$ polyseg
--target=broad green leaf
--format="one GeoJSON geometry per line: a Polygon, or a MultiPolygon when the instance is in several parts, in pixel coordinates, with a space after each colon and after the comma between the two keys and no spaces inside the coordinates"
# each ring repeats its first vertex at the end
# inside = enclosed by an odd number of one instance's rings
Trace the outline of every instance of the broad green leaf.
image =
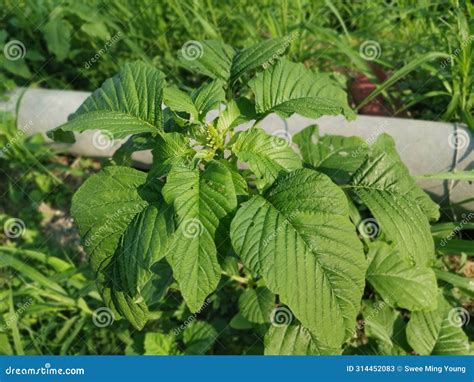
{"type": "Polygon", "coordinates": [[[167,334],[159,332],[149,332],[145,334],[144,343],[144,355],[173,355],[178,353],[175,336],[171,333],[167,334]]]}
{"type": "Polygon", "coordinates": [[[185,166],[174,166],[168,175],[166,184],[163,188],[163,195],[168,204],[173,204],[176,215],[176,230],[168,252],[167,258],[173,269],[174,276],[179,285],[184,299],[192,311],[198,311],[206,297],[215,289],[220,278],[221,269],[218,263],[216,245],[214,239],[220,221],[237,207],[237,198],[231,171],[220,162],[212,161],[207,165],[206,169],[202,171],[185,166]]]}
{"type": "Polygon", "coordinates": [[[264,287],[259,287],[255,289],[250,288],[243,292],[239,299],[239,309],[242,316],[252,323],[265,323],[270,322],[271,313],[275,305],[275,295],[266,288],[264,287]]]}
{"type": "Polygon", "coordinates": [[[191,97],[193,102],[194,103],[199,114],[199,119],[203,120],[208,112],[214,109],[220,109],[220,105],[225,101],[225,92],[223,88],[223,83],[219,80],[215,80],[210,83],[202,85],[201,87],[195,90],[191,93],[191,97]]]}
{"type": "Polygon", "coordinates": [[[232,83],[238,79],[244,74],[263,65],[264,67],[272,64],[281,57],[290,44],[290,37],[281,37],[279,38],[271,39],[260,42],[238,52],[235,56],[232,63],[230,81],[232,83]]]}
{"type": "Polygon", "coordinates": [[[148,306],[152,309],[155,307],[160,307],[161,299],[165,296],[168,289],[173,282],[172,270],[165,258],[152,265],[151,270],[153,272],[153,276],[143,288],[142,291],[142,295],[148,306]]]}
{"type": "Polygon", "coordinates": [[[42,29],[49,51],[53,53],[60,62],[67,58],[70,48],[71,33],[73,29],[72,25],[68,21],[61,19],[52,19],[46,23],[42,29]]]}
{"type": "Polygon", "coordinates": [[[380,295],[386,303],[394,307],[407,309],[411,311],[436,309],[437,294],[438,292],[436,278],[432,269],[425,266],[410,264],[406,256],[402,256],[397,249],[383,242],[374,242],[369,245],[369,252],[368,257],[369,265],[366,276],[368,281],[380,295]]]}
{"type": "Polygon", "coordinates": [[[233,144],[232,149],[240,161],[247,163],[250,169],[255,174],[257,178],[255,182],[258,188],[262,188],[266,185],[271,183],[277,178],[280,173],[294,170],[301,167],[301,160],[284,139],[277,136],[271,136],[267,134],[262,130],[257,128],[250,128],[251,129],[238,133],[233,144]]]}
{"type": "Polygon", "coordinates": [[[248,330],[253,328],[253,324],[249,321],[242,315],[239,313],[234,316],[229,324],[230,327],[237,330],[248,330]]]}
{"type": "Polygon", "coordinates": [[[256,118],[255,110],[255,106],[252,102],[245,98],[239,98],[239,99],[228,102],[225,110],[220,113],[217,122],[217,129],[222,132],[230,130],[239,125],[249,121],[256,118]]]}
{"type": "Polygon", "coordinates": [[[347,118],[354,118],[355,114],[348,105],[346,93],[328,75],[315,73],[305,68],[303,64],[295,63],[282,59],[272,67],[258,74],[248,83],[255,95],[256,105],[256,111],[263,115],[275,112],[284,117],[288,117],[295,113],[311,118],[317,118],[324,115],[337,115],[342,114],[347,118]]]}
{"type": "Polygon", "coordinates": [[[423,312],[425,311],[413,312],[407,326],[407,339],[410,345],[418,354],[425,355],[457,355],[468,354],[469,348],[469,341],[462,329],[462,324],[468,322],[469,314],[466,309],[453,307],[443,298],[441,291],[438,296],[438,308],[433,311],[423,312]]]}
{"type": "Polygon", "coordinates": [[[231,224],[231,238],[234,249],[248,268],[256,274],[262,276],[271,291],[279,295],[282,302],[288,305],[302,324],[311,331],[320,348],[334,349],[339,347],[351,335],[365,283],[366,261],[363,254],[362,246],[348,217],[348,208],[346,196],[327,176],[310,169],[299,169],[279,177],[272,187],[261,195],[254,196],[248,201],[242,204],[231,224]]]}
{"type": "Polygon", "coordinates": [[[79,228],[85,250],[90,256],[92,266],[95,271],[106,265],[114,253],[119,243],[120,238],[134,217],[144,209],[148,204],[139,194],[139,188],[146,182],[146,173],[125,167],[117,166],[111,166],[88,178],[75,194],[72,200],[71,212],[79,228]]]}
{"type": "Polygon", "coordinates": [[[231,47],[219,41],[208,40],[206,41],[190,41],[184,45],[178,53],[180,61],[184,67],[192,71],[203,74],[209,77],[226,81],[233,83],[246,73],[252,70],[256,69],[265,64],[270,65],[284,53],[290,42],[288,37],[283,37],[264,41],[237,52],[231,47]]]}
{"type": "Polygon", "coordinates": [[[173,133],[164,133],[156,137],[156,146],[153,150],[153,166],[151,172],[154,176],[160,177],[168,173],[172,166],[180,164],[184,164],[191,159],[195,152],[189,145],[189,141],[188,138],[181,134],[172,132],[173,133]]]}
{"type": "Polygon", "coordinates": [[[236,51],[230,46],[219,41],[208,40],[206,41],[190,41],[182,47],[178,54],[179,59],[182,65],[189,70],[202,74],[212,78],[227,81],[230,77],[232,61],[236,51]]]}
{"type": "Polygon", "coordinates": [[[371,147],[369,155],[360,168],[354,173],[349,186],[360,200],[370,209],[387,240],[392,241],[396,244],[401,255],[406,257],[415,264],[423,266],[427,265],[434,259],[434,244],[429,225],[429,218],[436,220],[439,216],[438,206],[418,187],[397,153],[393,139],[386,134],[382,134],[371,147]]]}
{"type": "Polygon", "coordinates": [[[265,350],[265,355],[318,355],[322,354],[310,332],[300,324],[290,324],[292,325],[277,326],[271,326],[264,338],[265,350]]]}
{"type": "Polygon", "coordinates": [[[151,266],[157,262],[165,256],[169,239],[174,230],[173,215],[172,208],[163,202],[147,206],[144,210],[135,216],[120,239],[118,247],[114,255],[115,274],[116,278],[114,281],[115,287],[133,296],[140,296],[140,292],[142,288],[150,279],[152,275],[151,266]]]}
{"type": "Polygon", "coordinates": [[[107,131],[112,138],[124,138],[131,134],[137,134],[147,132],[156,134],[163,131],[163,122],[162,101],[165,82],[163,73],[153,67],[137,62],[124,65],[117,75],[105,81],[102,86],[88,97],[76,112],[69,116],[68,122],[49,132],[49,136],[54,139],[67,132],[81,132],[87,130],[98,130],[107,131]]]}
{"type": "Polygon", "coordinates": [[[163,101],[165,105],[175,112],[184,112],[190,114],[193,118],[193,120],[197,120],[199,113],[190,95],[187,93],[179,89],[177,86],[173,85],[165,88],[164,91],[163,101]]]}
{"type": "Polygon", "coordinates": [[[187,354],[202,355],[209,351],[212,346],[217,338],[218,334],[216,330],[213,326],[208,323],[204,321],[195,321],[186,327],[183,333],[183,341],[186,347],[185,352],[187,354]]]}
{"type": "Polygon", "coordinates": [[[352,173],[356,171],[365,160],[368,149],[367,143],[359,137],[347,137],[336,135],[328,135],[321,137],[317,125],[311,125],[302,130],[293,137],[293,141],[297,144],[303,161],[317,170],[326,174],[334,180],[347,181],[352,173]]]}

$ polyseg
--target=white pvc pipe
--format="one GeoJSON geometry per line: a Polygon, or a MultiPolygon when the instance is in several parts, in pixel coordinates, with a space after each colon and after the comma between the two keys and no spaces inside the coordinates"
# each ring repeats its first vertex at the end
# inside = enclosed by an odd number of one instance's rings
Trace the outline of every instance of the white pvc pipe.
{"type": "MultiPolygon", "coordinates": [[[[320,134],[336,134],[346,136],[358,136],[364,139],[370,144],[382,133],[388,133],[393,137],[401,157],[410,170],[412,176],[456,170],[474,170],[474,141],[471,134],[465,127],[450,123],[395,118],[360,116],[354,121],[348,122],[342,117],[323,117],[316,120],[295,115],[286,120],[274,114],[262,121],[261,126],[269,133],[285,131],[292,135],[309,125],[317,123],[320,127],[320,134]]],[[[18,126],[29,135],[36,133],[44,133],[66,122],[68,115],[74,112],[91,93],[85,92],[36,89],[28,89],[21,100],[19,107],[18,126]]],[[[91,131],[76,135],[76,143],[65,148],[70,154],[94,157],[110,157],[123,141],[108,144],[101,140],[97,132],[91,131]]],[[[448,187],[451,187],[450,200],[455,203],[474,197],[474,185],[465,181],[454,182],[451,186],[447,181],[433,180],[425,180],[418,183],[439,202],[446,204],[448,196],[448,187]]],[[[134,152],[133,159],[143,166],[148,166],[152,162],[151,151],[134,152]]],[[[7,103],[0,104],[0,109],[14,111],[19,92],[17,90],[7,103]]],[[[464,209],[474,210],[474,203],[464,205],[464,209]]]]}

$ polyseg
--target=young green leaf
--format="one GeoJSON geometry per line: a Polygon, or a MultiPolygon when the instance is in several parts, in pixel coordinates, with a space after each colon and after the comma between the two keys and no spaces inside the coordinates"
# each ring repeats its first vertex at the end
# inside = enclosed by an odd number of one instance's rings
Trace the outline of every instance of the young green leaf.
{"type": "Polygon", "coordinates": [[[271,313],[275,305],[275,295],[266,288],[264,287],[259,287],[255,289],[250,288],[243,292],[239,299],[239,309],[242,316],[252,323],[265,323],[270,322],[271,313]]]}
{"type": "Polygon", "coordinates": [[[293,141],[297,144],[302,158],[305,163],[310,165],[317,170],[322,172],[329,176],[334,180],[338,180],[342,183],[348,181],[353,172],[357,170],[365,160],[368,149],[367,143],[359,137],[347,137],[335,135],[329,135],[320,137],[317,125],[311,125],[302,130],[293,137],[293,141]]]}
{"type": "Polygon", "coordinates": [[[315,73],[305,68],[303,64],[295,63],[282,59],[272,67],[258,74],[249,84],[255,95],[257,112],[264,116],[274,111],[284,117],[288,117],[295,113],[311,118],[316,118],[326,115],[335,115],[342,114],[350,120],[356,116],[348,105],[346,93],[333,81],[327,75],[315,73]]]}
{"type": "Polygon", "coordinates": [[[137,62],[125,65],[116,76],[105,81],[102,86],[88,97],[76,112],[69,116],[68,122],[49,132],[49,136],[54,139],[72,135],[72,132],[82,132],[86,130],[99,130],[106,131],[114,138],[124,138],[131,134],[137,134],[147,132],[158,133],[163,130],[163,118],[162,107],[163,89],[165,84],[164,75],[161,71],[142,63],[137,62]]]}
{"type": "Polygon", "coordinates": [[[281,301],[288,305],[305,327],[311,331],[320,347],[337,348],[344,342],[351,333],[359,307],[363,289],[366,266],[361,244],[348,217],[348,209],[346,196],[327,176],[309,169],[299,169],[278,178],[273,186],[261,196],[253,196],[249,201],[242,204],[231,224],[231,239],[234,248],[246,266],[254,273],[262,276],[271,291],[280,295],[281,301]]]}
{"type": "MultiPolygon", "coordinates": [[[[264,339],[265,347],[265,355],[316,355],[325,354],[325,351],[321,352],[311,333],[306,328],[299,324],[290,324],[292,325],[277,326],[272,326],[266,334],[264,339]]],[[[326,353],[332,354],[336,353],[337,349],[332,349],[335,351],[330,351],[326,353]]]]}
{"type": "Polygon", "coordinates": [[[185,353],[191,355],[200,355],[204,354],[209,351],[212,346],[217,338],[218,334],[216,330],[213,326],[208,323],[204,321],[195,321],[188,326],[187,326],[183,333],[183,341],[186,347],[185,353]]]}
{"type": "Polygon", "coordinates": [[[436,220],[439,216],[438,206],[418,187],[397,153],[393,139],[386,134],[382,134],[371,147],[369,156],[359,169],[355,172],[348,186],[370,210],[376,219],[387,240],[397,243],[401,255],[406,257],[417,265],[426,266],[434,259],[434,244],[429,225],[429,218],[436,220]]]}
{"type": "Polygon", "coordinates": [[[301,167],[301,160],[284,139],[277,136],[271,136],[267,134],[262,130],[257,128],[251,128],[251,129],[238,133],[233,143],[232,150],[242,162],[247,163],[250,169],[255,174],[257,178],[255,182],[260,189],[274,181],[280,173],[294,170],[301,167]]]}
{"type": "Polygon", "coordinates": [[[469,348],[469,342],[466,335],[461,328],[464,323],[468,322],[469,316],[468,311],[463,308],[456,308],[451,306],[445,299],[440,291],[438,297],[438,308],[433,311],[425,311],[413,312],[407,326],[407,338],[410,345],[418,354],[425,355],[457,355],[468,354],[469,348]]]}
{"type": "Polygon", "coordinates": [[[185,166],[174,166],[168,175],[166,184],[163,188],[163,196],[168,203],[173,204],[177,216],[176,221],[177,227],[170,246],[167,257],[186,303],[192,311],[198,311],[206,297],[215,289],[220,278],[221,269],[218,262],[216,243],[214,242],[215,234],[221,220],[237,207],[237,198],[231,171],[224,165],[216,161],[212,161],[207,165],[206,169],[202,171],[185,166]]]}

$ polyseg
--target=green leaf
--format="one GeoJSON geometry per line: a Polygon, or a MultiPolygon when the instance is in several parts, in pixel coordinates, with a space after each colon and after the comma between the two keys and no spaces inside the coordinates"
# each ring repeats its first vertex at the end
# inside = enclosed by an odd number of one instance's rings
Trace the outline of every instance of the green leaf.
{"type": "Polygon", "coordinates": [[[189,70],[205,75],[214,79],[218,79],[226,81],[230,78],[230,72],[233,58],[235,54],[235,50],[230,46],[219,41],[208,40],[206,41],[190,41],[182,47],[178,54],[179,59],[182,65],[189,70]]]}
{"type": "Polygon", "coordinates": [[[79,229],[83,242],[84,248],[90,256],[92,266],[95,271],[106,265],[114,253],[119,243],[120,238],[136,215],[142,211],[149,204],[139,195],[139,187],[145,184],[146,178],[146,173],[125,167],[117,166],[111,166],[88,178],[75,194],[72,200],[71,212],[79,229]]]}
{"type": "Polygon", "coordinates": [[[178,112],[185,112],[191,115],[194,122],[196,121],[203,120],[208,112],[214,109],[219,109],[221,104],[225,101],[225,92],[223,88],[223,82],[220,80],[215,80],[209,83],[204,84],[199,88],[194,90],[190,95],[180,90],[176,87],[171,87],[165,88],[164,95],[164,103],[172,110],[178,112]]]}
{"type": "Polygon", "coordinates": [[[145,334],[144,345],[145,350],[144,355],[170,355],[177,354],[178,352],[176,344],[176,339],[172,333],[166,334],[159,332],[149,332],[145,334]]]}
{"type": "Polygon", "coordinates": [[[265,355],[317,355],[321,354],[319,349],[310,332],[300,324],[293,324],[275,327],[277,326],[271,326],[264,339],[265,349],[265,355]]]}
{"type": "Polygon", "coordinates": [[[467,310],[463,308],[454,308],[446,301],[440,292],[438,296],[438,306],[437,310],[427,312],[423,311],[417,312],[413,312],[407,326],[407,338],[410,345],[418,354],[425,355],[457,355],[468,354],[469,350],[469,342],[467,337],[461,327],[462,323],[468,322],[469,314],[467,310]]]}
{"type": "Polygon", "coordinates": [[[60,62],[67,58],[70,48],[71,33],[73,29],[72,25],[68,21],[61,19],[52,19],[46,23],[42,29],[44,34],[45,39],[48,47],[48,50],[54,54],[59,62],[60,62]]]}
{"type": "Polygon", "coordinates": [[[397,249],[383,242],[374,242],[369,245],[369,251],[368,258],[369,264],[366,277],[368,281],[380,295],[386,303],[394,307],[403,308],[413,311],[420,310],[431,310],[436,309],[437,291],[437,284],[435,275],[432,269],[425,266],[410,264],[406,257],[402,256],[397,249]]]}
{"type": "Polygon", "coordinates": [[[65,132],[81,132],[87,130],[97,130],[106,131],[111,138],[124,138],[131,134],[137,134],[147,132],[156,134],[163,131],[163,122],[162,101],[165,82],[163,73],[153,67],[138,62],[125,65],[116,76],[105,81],[102,86],[88,97],[76,112],[69,116],[68,122],[49,132],[49,136],[54,139],[60,139],[59,134],[65,134],[65,132]]]}
{"type": "Polygon", "coordinates": [[[147,206],[143,211],[136,215],[127,228],[120,240],[119,245],[114,255],[115,259],[114,264],[116,268],[115,272],[114,286],[119,289],[133,296],[140,296],[140,292],[142,288],[150,279],[152,275],[151,266],[157,262],[165,256],[169,239],[174,230],[173,216],[173,212],[171,208],[163,202],[147,206]]]}
{"type": "Polygon", "coordinates": [[[365,283],[366,262],[362,250],[362,246],[348,217],[348,208],[346,196],[327,176],[310,169],[299,169],[278,178],[272,187],[262,195],[253,196],[250,200],[242,204],[231,224],[231,238],[234,249],[248,268],[256,274],[262,276],[271,291],[279,295],[282,302],[288,305],[302,324],[311,331],[318,343],[319,348],[338,348],[351,335],[365,283]]]}
{"type": "Polygon", "coordinates": [[[395,243],[401,255],[418,265],[427,265],[434,259],[434,244],[429,225],[429,218],[436,220],[439,216],[438,206],[418,187],[397,153],[393,139],[385,134],[381,134],[371,148],[369,156],[359,169],[354,173],[349,186],[360,200],[368,207],[376,219],[387,240],[395,243]]]}
{"type": "Polygon", "coordinates": [[[187,326],[183,333],[183,341],[186,347],[185,354],[200,355],[204,354],[209,351],[211,347],[214,343],[218,335],[217,331],[213,326],[206,322],[202,321],[195,321],[187,326]]]}
{"type": "Polygon", "coordinates": [[[225,101],[225,92],[223,88],[223,83],[219,80],[215,80],[210,83],[202,85],[201,87],[195,90],[191,93],[191,97],[194,103],[199,114],[199,119],[203,120],[208,112],[214,109],[220,109],[221,104],[225,101]]]}
{"type": "Polygon", "coordinates": [[[364,319],[363,323],[364,331],[367,337],[375,339],[378,347],[378,354],[391,355],[396,355],[405,354],[410,350],[404,335],[406,326],[398,311],[392,308],[387,304],[383,302],[364,301],[362,311],[364,319]]]}
{"type": "Polygon", "coordinates": [[[231,47],[219,41],[208,40],[206,41],[190,41],[182,47],[178,54],[180,61],[185,68],[192,71],[203,74],[211,78],[223,80],[232,84],[244,74],[265,64],[270,64],[281,55],[284,53],[290,42],[289,37],[278,38],[266,40],[237,52],[231,47]]]}
{"type": "Polygon", "coordinates": [[[274,181],[280,173],[294,170],[301,167],[301,160],[284,139],[277,136],[271,136],[267,134],[262,130],[257,128],[250,128],[248,130],[238,133],[233,144],[232,149],[240,161],[247,163],[251,171],[255,174],[257,178],[255,182],[260,189],[274,181]]]}
{"type": "Polygon", "coordinates": [[[288,117],[295,113],[311,118],[317,118],[324,115],[336,115],[343,114],[346,118],[353,119],[355,115],[347,103],[346,93],[326,74],[316,74],[305,68],[303,64],[295,63],[282,59],[272,67],[258,74],[249,84],[255,95],[257,112],[264,116],[274,111],[283,117],[288,117]]]}
{"type": "Polygon", "coordinates": [[[275,304],[275,295],[266,288],[264,287],[259,287],[255,289],[250,288],[243,292],[239,299],[239,309],[242,316],[252,323],[261,323],[261,324],[270,322],[270,317],[275,304]]]}
{"type": "Polygon", "coordinates": [[[177,228],[170,246],[167,258],[173,269],[174,276],[180,287],[181,292],[187,304],[192,311],[198,311],[206,297],[215,289],[220,278],[221,269],[218,262],[216,245],[214,241],[216,231],[222,219],[237,207],[237,198],[232,175],[228,167],[217,161],[212,161],[207,166],[205,170],[193,169],[186,166],[174,166],[168,175],[166,184],[163,189],[163,195],[166,201],[174,206],[176,217],[177,228]]]}
{"type": "Polygon", "coordinates": [[[263,65],[270,65],[282,55],[290,44],[290,37],[281,37],[279,38],[271,39],[260,42],[238,52],[235,56],[232,63],[230,83],[232,83],[239,79],[242,75],[263,65]]]}
{"type": "Polygon", "coordinates": [[[329,175],[333,180],[337,180],[341,183],[348,181],[353,172],[355,172],[365,160],[368,149],[367,143],[359,137],[347,137],[336,135],[327,135],[320,138],[318,125],[311,125],[302,130],[293,137],[293,141],[298,145],[303,161],[317,170],[329,175]]]}

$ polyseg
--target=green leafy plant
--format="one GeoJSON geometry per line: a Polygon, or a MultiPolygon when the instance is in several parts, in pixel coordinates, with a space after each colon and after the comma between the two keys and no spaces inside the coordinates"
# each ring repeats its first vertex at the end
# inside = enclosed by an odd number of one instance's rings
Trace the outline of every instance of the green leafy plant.
{"type": "MultiPolygon", "coordinates": [[[[357,137],[319,136],[317,125],[307,127],[292,138],[294,144],[278,135],[268,135],[258,124],[272,112],[286,118],[296,113],[310,118],[341,114],[350,119],[354,117],[343,91],[331,76],[314,71],[280,57],[289,43],[282,37],[239,50],[217,41],[199,42],[204,54],[191,60],[182,55],[183,65],[212,79],[190,93],[166,84],[163,72],[138,62],[125,65],[116,76],[105,81],[63,125],[49,133],[52,138],[73,141],[73,133],[97,128],[116,138],[129,138],[112,164],[87,180],[73,196],[71,212],[78,226],[102,296],[108,308],[140,330],[156,318],[150,306],[163,297],[173,281],[191,312],[199,312],[210,294],[222,296],[223,278],[239,285],[238,313],[230,323],[231,327],[264,333],[264,354],[338,354],[358,349],[358,318],[368,325],[365,335],[373,337],[378,353],[393,354],[456,354],[469,352],[468,338],[450,312],[460,303],[439,290],[433,267],[440,268],[429,223],[439,218],[438,207],[416,184],[398,155],[392,138],[382,133],[371,146],[357,137]],[[124,165],[133,151],[152,148],[154,164],[148,173],[124,165]],[[405,334],[405,341],[399,340],[400,330],[394,331],[394,323],[405,334]],[[156,282],[171,272],[166,282],[156,282]]],[[[148,332],[144,349],[158,343],[160,351],[176,354],[173,335],[148,332]]],[[[194,331],[187,328],[182,339],[192,343],[194,331]]],[[[209,332],[210,328],[200,323],[195,332],[209,332]]]]}

